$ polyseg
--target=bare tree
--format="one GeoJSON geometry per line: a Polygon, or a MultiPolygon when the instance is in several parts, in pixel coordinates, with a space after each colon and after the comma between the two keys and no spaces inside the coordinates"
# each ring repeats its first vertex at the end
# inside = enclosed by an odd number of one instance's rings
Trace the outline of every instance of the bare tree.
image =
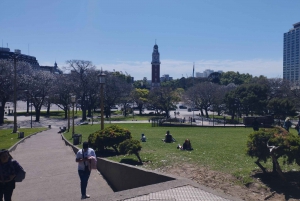
{"type": "MultiPolygon", "coordinates": [[[[92,63],[91,61],[79,60],[69,60],[66,62],[68,65],[67,69],[70,70],[71,70],[71,75],[73,79],[73,81],[77,83],[78,84],[78,88],[76,89],[78,93],[78,95],[77,96],[81,98],[82,103],[87,103],[86,100],[89,94],[88,95],[89,87],[89,76],[88,71],[94,69],[95,69],[95,67],[92,63]]],[[[86,104],[81,104],[82,114],[82,119],[83,121],[86,120],[86,109],[88,108],[86,104]]]]}
{"type": "Polygon", "coordinates": [[[23,75],[21,81],[24,86],[26,86],[27,93],[32,101],[36,114],[36,119],[35,121],[39,122],[40,118],[40,112],[41,108],[44,103],[46,98],[49,96],[51,91],[53,87],[54,75],[49,72],[42,71],[36,70],[38,71],[32,71],[32,73],[23,75]]]}
{"type": "MultiPolygon", "coordinates": [[[[2,106],[0,108],[0,124],[4,123],[5,104],[12,99],[12,95],[14,91],[14,87],[13,83],[14,77],[14,64],[12,60],[6,60],[0,59],[0,102],[2,106]]],[[[23,90],[25,88],[20,83],[22,75],[29,73],[32,70],[30,64],[29,64],[25,62],[17,61],[19,62],[16,62],[17,80],[16,78],[17,84],[17,92],[20,98],[21,93],[18,93],[19,92],[23,90]]]]}

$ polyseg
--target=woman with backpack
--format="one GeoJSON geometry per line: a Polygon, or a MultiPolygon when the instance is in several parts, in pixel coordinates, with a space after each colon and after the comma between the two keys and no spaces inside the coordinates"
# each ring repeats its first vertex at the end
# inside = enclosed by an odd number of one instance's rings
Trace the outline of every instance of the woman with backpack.
{"type": "Polygon", "coordinates": [[[11,196],[12,198],[13,191],[15,188],[15,178],[18,174],[23,169],[16,160],[13,160],[11,156],[8,151],[8,150],[3,149],[1,150],[0,151],[0,196],[1,200],[2,200],[4,196],[4,201],[11,201],[11,196]]]}

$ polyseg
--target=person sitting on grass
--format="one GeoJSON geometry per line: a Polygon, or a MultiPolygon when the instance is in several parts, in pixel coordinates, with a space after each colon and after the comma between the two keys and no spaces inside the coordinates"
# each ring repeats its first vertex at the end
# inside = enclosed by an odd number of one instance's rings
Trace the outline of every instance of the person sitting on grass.
{"type": "Polygon", "coordinates": [[[182,147],[179,143],[178,146],[177,148],[181,150],[193,150],[192,145],[191,147],[191,143],[189,139],[186,139],[184,143],[183,142],[183,146],[182,147]]]}
{"type": "Polygon", "coordinates": [[[141,134],[141,140],[142,142],[146,142],[146,136],[143,134],[141,134]]]}
{"type": "Polygon", "coordinates": [[[168,130],[165,136],[165,139],[163,139],[164,142],[169,143],[176,142],[176,141],[172,136],[168,130]]]}

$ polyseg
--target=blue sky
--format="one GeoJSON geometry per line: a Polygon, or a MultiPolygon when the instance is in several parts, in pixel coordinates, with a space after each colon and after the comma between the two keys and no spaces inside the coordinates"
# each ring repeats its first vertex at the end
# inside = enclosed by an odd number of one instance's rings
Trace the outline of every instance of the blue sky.
{"type": "Polygon", "coordinates": [[[66,60],[75,59],[89,60],[99,68],[112,71],[113,69],[128,73],[137,80],[146,77],[150,80],[151,74],[151,57],[156,38],[161,58],[161,75],[168,74],[175,78],[191,76],[193,63],[195,61],[195,72],[201,72],[207,69],[229,71],[237,71],[254,75],[264,75],[268,77],[282,77],[283,33],[291,29],[293,24],[300,21],[300,0],[294,0],[200,0],[189,0],[185,1],[169,0],[153,0],[149,1],[133,0],[113,0],[109,1],[101,0],[53,0],[49,1],[41,0],[0,0],[0,38],[4,47],[8,46],[11,50],[20,49],[22,53],[35,56],[41,65],[52,65],[56,61],[60,67],[66,66],[66,60]]]}

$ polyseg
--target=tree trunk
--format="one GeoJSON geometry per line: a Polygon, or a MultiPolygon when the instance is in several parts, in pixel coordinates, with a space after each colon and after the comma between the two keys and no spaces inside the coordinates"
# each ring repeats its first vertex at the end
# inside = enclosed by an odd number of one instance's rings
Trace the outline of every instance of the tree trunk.
{"type": "Polygon", "coordinates": [[[256,164],[260,167],[264,174],[267,173],[266,169],[262,166],[258,160],[254,163],[256,164]]]}
{"type": "Polygon", "coordinates": [[[37,108],[36,110],[36,118],[35,122],[39,122],[40,121],[40,109],[38,110],[37,108]]]}
{"type": "Polygon", "coordinates": [[[275,164],[276,170],[279,175],[283,181],[286,181],[286,179],[283,174],[278,162],[276,157],[271,151],[270,156],[271,154],[273,164],[275,164]]]}
{"type": "Polygon", "coordinates": [[[52,104],[48,103],[47,108],[47,114],[45,115],[50,116],[50,105],[52,104]]]}
{"type": "Polygon", "coordinates": [[[85,121],[87,119],[86,116],[86,107],[84,106],[82,106],[82,121],[85,121]]]}
{"type": "Polygon", "coordinates": [[[135,153],[135,154],[137,157],[140,163],[142,163],[142,161],[139,155],[139,153],[135,153]]]}
{"type": "Polygon", "coordinates": [[[0,125],[4,123],[4,113],[5,107],[5,103],[2,103],[2,105],[4,106],[0,107],[0,125]]]}

